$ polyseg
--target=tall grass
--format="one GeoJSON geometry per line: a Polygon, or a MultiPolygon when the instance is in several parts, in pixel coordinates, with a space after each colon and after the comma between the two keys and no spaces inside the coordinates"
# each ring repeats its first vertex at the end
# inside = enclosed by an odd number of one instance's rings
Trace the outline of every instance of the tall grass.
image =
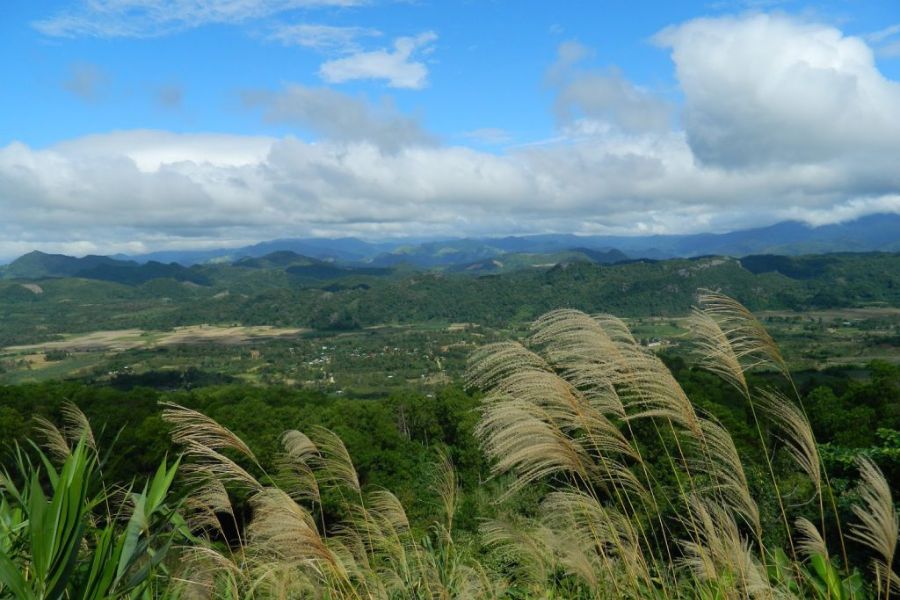
{"type": "Polygon", "coordinates": [[[176,504],[169,493],[176,467],[164,464],[141,492],[113,493],[101,482],[97,446],[86,419],[73,407],[66,407],[64,428],[41,422],[47,453],[33,463],[20,451],[19,474],[4,473],[0,501],[0,598],[312,598],[329,599],[748,598],[890,599],[900,584],[894,565],[898,535],[898,516],[888,483],[873,462],[862,459],[853,520],[841,526],[809,419],[798,398],[751,384],[746,374],[758,368],[779,373],[794,390],[786,364],[762,325],[740,304],[718,293],[702,292],[691,322],[696,363],[725,379],[746,406],[759,442],[759,464],[740,453],[726,426],[692,402],[660,359],[637,342],[624,323],[614,317],[561,309],[538,318],[526,340],[488,345],[473,353],[467,375],[468,386],[484,393],[476,434],[503,491],[496,499],[499,517],[482,521],[477,537],[461,536],[455,527],[462,494],[451,462],[441,453],[435,466],[433,521],[426,532],[411,526],[405,508],[389,490],[365,488],[342,440],[328,429],[289,430],[281,437],[281,453],[268,472],[240,437],[202,413],[167,403],[162,413],[182,454],[180,471],[186,496],[176,504]],[[541,497],[537,510],[521,515],[507,503],[524,490],[541,497]],[[847,562],[846,541],[865,553],[865,575],[847,562]]]}
{"type": "MultiPolygon", "coordinates": [[[[477,433],[497,475],[511,476],[510,491],[541,482],[549,490],[537,518],[528,523],[486,522],[482,536],[511,562],[528,561],[540,547],[542,572],[573,581],[582,597],[751,598],[890,598],[899,583],[893,565],[898,536],[897,514],[887,482],[872,461],[860,461],[859,503],[849,537],[870,549],[872,558],[868,584],[847,563],[841,523],[825,532],[838,515],[824,500],[833,497],[810,424],[799,397],[792,399],[774,389],[752,387],[747,372],[760,368],[782,374],[789,389],[795,390],[787,366],[772,338],[750,312],[732,298],[703,290],[691,319],[692,347],[698,365],[721,377],[734,388],[751,415],[768,481],[750,488],[744,463],[728,431],[712,416],[694,406],[659,359],[637,343],[623,322],[609,315],[590,316],[574,310],[553,311],[537,320],[525,342],[488,345],[473,355],[468,374],[470,384],[487,392],[477,433]],[[777,505],[778,520],[762,523],[758,500],[777,505]],[[825,533],[835,537],[843,559],[832,557],[825,533]],[[801,514],[816,505],[818,526],[801,514]],[[786,461],[793,465],[793,473],[776,473],[786,461]],[[796,488],[788,495],[783,488],[787,476],[796,488]],[[767,530],[780,522],[781,534],[767,530]],[[808,496],[798,500],[798,489],[808,496]]],[[[531,586],[550,585],[548,576],[531,586]]]]}

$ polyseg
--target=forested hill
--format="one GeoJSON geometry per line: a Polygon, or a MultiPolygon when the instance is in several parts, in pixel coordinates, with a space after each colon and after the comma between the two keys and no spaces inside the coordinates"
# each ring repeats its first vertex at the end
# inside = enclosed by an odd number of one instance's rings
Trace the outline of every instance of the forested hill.
{"type": "Polygon", "coordinates": [[[22,279],[31,280],[48,278],[71,277],[109,281],[131,285],[144,283],[156,279],[166,278],[198,284],[210,283],[202,274],[175,263],[165,264],[153,260],[142,264],[134,261],[118,260],[110,257],[90,255],[80,258],[56,254],[50,254],[34,251],[22,256],[0,270],[0,276],[6,279],[22,279]]]}
{"type": "MultiPolygon", "coordinates": [[[[721,289],[753,309],[797,309],[879,305],[900,306],[900,253],[860,253],[796,257],[756,256],[737,259],[722,257],[627,262],[609,265],[578,261],[525,266],[515,271],[484,274],[478,271],[461,273],[340,267],[327,263],[282,255],[248,264],[204,265],[178,271],[143,281],[136,276],[117,282],[81,277],[50,277],[0,281],[0,310],[5,318],[0,339],[2,345],[48,339],[57,333],[130,328],[158,329],[199,323],[291,326],[324,329],[351,329],[388,323],[441,322],[471,322],[502,325],[526,321],[552,308],[569,307],[628,316],[685,314],[691,308],[697,288],[721,289]]],[[[94,267],[107,273],[119,269],[127,274],[139,268],[105,264],[94,267]]]]}

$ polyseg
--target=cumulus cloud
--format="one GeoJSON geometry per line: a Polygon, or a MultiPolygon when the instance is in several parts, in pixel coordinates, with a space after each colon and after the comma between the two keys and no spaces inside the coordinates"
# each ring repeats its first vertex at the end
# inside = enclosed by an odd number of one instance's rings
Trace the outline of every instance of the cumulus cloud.
{"type": "Polygon", "coordinates": [[[410,145],[435,143],[435,138],[423,129],[416,119],[401,114],[388,102],[376,107],[363,100],[326,88],[315,88],[294,84],[277,92],[261,90],[246,91],[242,94],[245,105],[252,108],[262,108],[264,120],[272,123],[292,124],[335,141],[367,141],[386,151],[394,151],[410,145]]]}
{"type": "Polygon", "coordinates": [[[161,36],[210,24],[233,24],[266,17],[294,9],[329,6],[350,6],[362,4],[366,0],[79,0],[72,8],[64,9],[49,17],[32,23],[33,27],[47,36],[72,38],[83,37],[97,37],[106,38],[127,37],[144,38],[161,36]]]}
{"type": "Polygon", "coordinates": [[[324,80],[331,83],[341,83],[354,80],[366,79],[385,80],[390,87],[413,89],[421,89],[427,85],[428,69],[424,63],[415,59],[430,52],[437,37],[434,32],[429,31],[410,37],[400,37],[395,40],[392,49],[382,49],[366,52],[359,52],[322,63],[319,73],[324,80]]]}
{"type": "Polygon", "coordinates": [[[104,71],[94,64],[88,63],[75,63],[70,66],[69,76],[63,82],[63,88],[85,102],[96,102],[100,97],[104,88],[108,82],[108,78],[104,71]]]}
{"type": "MultiPolygon", "coordinates": [[[[117,162],[125,160],[140,171],[147,173],[156,172],[168,165],[177,165],[181,163],[218,168],[238,167],[259,164],[266,158],[275,138],[260,136],[237,136],[221,134],[198,134],[182,135],[158,130],[131,130],[86,136],[57,144],[47,156],[57,155],[73,159],[82,158],[88,163],[117,162]]],[[[14,144],[7,148],[18,146],[14,144]]]]}
{"type": "Polygon", "coordinates": [[[886,79],[876,68],[871,48],[860,38],[847,36],[832,26],[807,22],[780,15],[761,14],[738,18],[698,19],[662,31],[655,40],[671,50],[678,80],[685,97],[684,122],[692,152],[706,164],[735,168],[774,164],[816,164],[831,160],[886,161],[897,162],[900,133],[900,83],[886,79]]]}
{"type": "Polygon", "coordinates": [[[388,154],[370,142],[304,141],[289,137],[279,139],[121,131],[111,136],[93,136],[41,150],[14,143],[0,150],[0,209],[6,218],[0,232],[0,256],[6,244],[20,242],[20,231],[40,231],[50,239],[75,245],[89,240],[104,252],[128,239],[156,248],[219,240],[250,239],[312,235],[467,235],[559,231],[582,232],[679,232],[726,229],[762,224],[786,217],[828,222],[876,211],[900,211],[900,174],[856,172],[852,170],[803,165],[741,172],[697,165],[684,134],[616,133],[521,149],[500,156],[463,147],[411,146],[388,154]]]}

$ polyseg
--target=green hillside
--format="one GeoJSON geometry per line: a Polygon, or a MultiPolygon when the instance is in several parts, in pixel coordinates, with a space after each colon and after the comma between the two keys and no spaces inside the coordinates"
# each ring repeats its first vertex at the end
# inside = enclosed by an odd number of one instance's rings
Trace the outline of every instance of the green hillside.
{"type": "Polygon", "coordinates": [[[493,325],[522,322],[553,308],[569,307],[592,312],[612,312],[626,316],[687,314],[699,287],[718,289],[739,299],[753,310],[810,309],[877,305],[900,306],[900,261],[897,254],[869,253],[797,257],[749,257],[743,260],[720,257],[630,262],[604,266],[584,261],[534,266],[493,274],[464,271],[459,273],[339,267],[323,263],[276,265],[271,262],[254,267],[223,265],[192,266],[186,279],[183,272],[158,271],[163,277],[145,281],[121,276],[119,282],[92,280],[79,277],[0,281],[0,304],[6,317],[0,345],[46,340],[58,333],[134,327],[157,329],[204,323],[286,326],[344,330],[387,323],[440,322],[472,322],[493,325]]]}

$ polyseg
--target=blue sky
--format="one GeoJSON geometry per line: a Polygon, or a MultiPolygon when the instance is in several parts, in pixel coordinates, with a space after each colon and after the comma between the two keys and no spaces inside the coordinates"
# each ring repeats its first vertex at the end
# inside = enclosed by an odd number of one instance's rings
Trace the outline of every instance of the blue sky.
{"type": "Polygon", "coordinates": [[[0,212],[0,257],[36,246],[73,252],[135,251],[244,242],[286,235],[356,235],[370,238],[411,235],[477,235],[555,231],[632,233],[722,230],[795,218],[817,224],[900,208],[896,167],[900,119],[900,6],[893,2],[627,2],[304,0],[84,0],[38,3],[10,0],[0,23],[0,212]]]}

